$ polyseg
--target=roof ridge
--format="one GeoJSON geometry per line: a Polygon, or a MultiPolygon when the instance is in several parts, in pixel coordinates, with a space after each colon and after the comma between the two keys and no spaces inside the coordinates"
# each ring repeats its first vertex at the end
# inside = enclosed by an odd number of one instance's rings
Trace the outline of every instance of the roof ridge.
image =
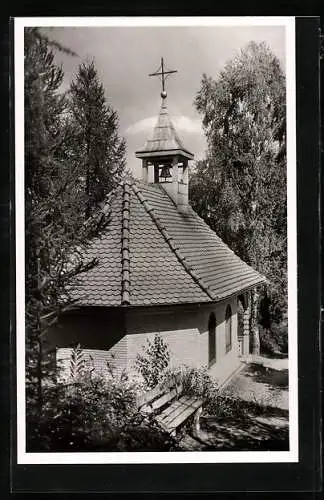
{"type": "Polygon", "coordinates": [[[111,207],[111,206],[113,199],[117,197],[118,193],[123,186],[123,184],[120,180],[112,190],[107,193],[102,201],[98,204],[99,210],[99,212],[106,214],[107,208],[107,207],[111,207]]]}
{"type": "Polygon", "coordinates": [[[122,266],[121,277],[121,305],[130,305],[130,266],[129,243],[129,227],[130,205],[130,185],[128,179],[125,179],[122,185],[123,189],[122,200],[122,224],[121,247],[121,262],[122,266]]]}
{"type": "Polygon", "coordinates": [[[95,209],[93,213],[85,220],[82,227],[81,226],[81,231],[85,231],[85,228],[89,227],[93,221],[101,225],[103,218],[108,219],[111,214],[111,207],[113,198],[116,196],[116,188],[107,194],[102,202],[98,203],[98,205],[95,209]]]}
{"type": "Polygon", "coordinates": [[[212,301],[217,300],[217,296],[214,296],[207,285],[205,283],[196,273],[191,266],[187,263],[186,258],[182,254],[175,244],[172,236],[168,232],[164,225],[161,222],[158,216],[154,213],[154,208],[150,206],[143,194],[137,185],[134,182],[131,186],[135,194],[140,202],[155,224],[169,246],[172,251],[176,256],[178,260],[182,265],[186,271],[192,278],[208,296],[212,301]]]}
{"type": "Polygon", "coordinates": [[[209,232],[213,234],[213,236],[217,238],[220,244],[233,254],[233,255],[246,265],[252,269],[257,273],[264,279],[268,282],[268,278],[263,274],[254,268],[244,260],[225,242],[223,240],[206,222],[193,208],[189,205],[194,216],[198,219],[200,223],[202,223],[208,228],[209,232]]]}

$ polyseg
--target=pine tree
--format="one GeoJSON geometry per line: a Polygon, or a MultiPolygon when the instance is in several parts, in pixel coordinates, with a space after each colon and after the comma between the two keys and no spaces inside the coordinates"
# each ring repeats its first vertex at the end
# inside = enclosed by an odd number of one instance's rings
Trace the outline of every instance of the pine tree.
{"type": "Polygon", "coordinates": [[[35,408],[39,418],[42,411],[44,379],[52,377],[50,360],[44,351],[47,330],[57,321],[61,310],[71,305],[70,291],[75,276],[93,266],[97,262],[85,260],[83,251],[89,243],[91,236],[96,235],[107,222],[108,218],[105,214],[97,213],[85,223],[83,207],[85,202],[83,195],[75,184],[77,172],[69,160],[70,153],[66,146],[70,131],[67,109],[66,97],[60,90],[64,72],[54,62],[54,54],[49,46],[49,42],[35,29],[26,29],[25,36],[25,196],[26,298],[26,358],[27,410],[35,413],[35,408]]]}
{"type": "Polygon", "coordinates": [[[86,216],[90,215],[92,210],[102,201],[107,193],[115,187],[125,170],[125,142],[118,134],[118,114],[106,102],[104,89],[100,81],[93,61],[89,63],[80,64],[76,78],[71,84],[70,93],[70,106],[73,126],[72,149],[77,152],[80,174],[79,178],[84,181],[84,190],[86,197],[86,216]]]}
{"type": "Polygon", "coordinates": [[[42,344],[41,340],[42,330],[41,320],[46,302],[41,291],[43,284],[50,272],[50,264],[48,256],[50,252],[48,241],[43,237],[47,227],[51,227],[50,212],[48,204],[53,187],[53,183],[58,176],[58,163],[56,159],[54,144],[60,142],[60,117],[64,107],[63,97],[58,96],[57,91],[61,84],[63,76],[62,70],[53,64],[54,54],[48,50],[48,45],[39,35],[37,29],[26,29],[25,34],[25,181],[26,187],[25,191],[26,251],[26,346],[27,388],[35,394],[29,394],[30,399],[37,396],[39,408],[41,404],[42,362],[42,344]]]}
{"type": "MultiPolygon", "coordinates": [[[[208,146],[206,159],[198,163],[190,183],[191,200],[195,209],[239,256],[270,279],[269,292],[263,291],[262,305],[269,304],[268,321],[265,313],[261,319],[266,328],[284,320],[286,313],[287,296],[286,205],[286,152],[285,109],[285,78],[278,60],[264,43],[251,42],[233,60],[229,61],[216,79],[203,75],[201,86],[195,100],[196,109],[202,114],[208,146]]],[[[256,319],[256,307],[252,307],[254,326],[256,319]]]]}

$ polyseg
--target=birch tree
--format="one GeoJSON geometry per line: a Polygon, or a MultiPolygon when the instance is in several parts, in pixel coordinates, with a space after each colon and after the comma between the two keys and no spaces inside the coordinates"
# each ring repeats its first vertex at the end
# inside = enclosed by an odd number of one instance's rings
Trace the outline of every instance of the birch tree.
{"type": "MultiPolygon", "coordinates": [[[[286,193],[286,154],[285,77],[279,61],[266,44],[251,42],[228,62],[216,78],[203,75],[200,88],[195,99],[195,106],[201,115],[208,145],[206,157],[198,163],[190,181],[190,195],[194,208],[241,258],[268,277],[270,284],[267,290],[261,291],[259,308],[252,304],[252,311],[259,310],[259,320],[266,330],[276,327],[285,321],[287,304],[286,193]]],[[[257,317],[254,313],[252,326],[255,332],[257,317]]]]}

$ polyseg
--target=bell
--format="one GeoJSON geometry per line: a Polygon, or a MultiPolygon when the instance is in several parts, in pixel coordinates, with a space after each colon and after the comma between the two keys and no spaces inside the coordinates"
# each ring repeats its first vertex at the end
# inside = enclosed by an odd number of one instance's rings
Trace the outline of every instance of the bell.
{"type": "Polygon", "coordinates": [[[164,165],[161,170],[160,177],[160,179],[164,179],[165,182],[167,178],[171,178],[172,177],[170,171],[170,170],[168,165],[164,165]]]}

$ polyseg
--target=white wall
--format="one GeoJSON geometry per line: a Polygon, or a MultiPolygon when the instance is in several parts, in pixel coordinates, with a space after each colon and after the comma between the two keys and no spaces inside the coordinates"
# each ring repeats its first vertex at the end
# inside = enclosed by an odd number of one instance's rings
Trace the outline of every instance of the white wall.
{"type": "Polygon", "coordinates": [[[163,338],[168,345],[171,353],[171,366],[177,366],[185,364],[196,367],[208,366],[209,357],[208,348],[208,324],[210,313],[214,312],[216,319],[216,362],[209,368],[211,374],[221,383],[239,366],[237,332],[237,297],[215,304],[207,304],[186,306],[154,307],[149,308],[123,309],[123,317],[112,311],[93,316],[85,315],[68,317],[53,333],[52,343],[57,349],[57,359],[61,360],[66,372],[69,372],[71,347],[79,342],[87,358],[91,355],[97,373],[107,373],[107,360],[116,370],[116,374],[120,374],[124,370],[130,373],[134,372],[134,364],[137,353],[142,352],[148,338],[152,340],[157,332],[163,338]],[[232,348],[227,354],[225,350],[225,313],[228,303],[232,310],[232,348]]]}
{"type": "Polygon", "coordinates": [[[208,322],[210,313],[214,312],[216,319],[216,362],[209,368],[211,374],[221,383],[237,368],[240,362],[238,356],[237,325],[237,297],[217,304],[209,304],[191,307],[178,312],[171,308],[165,308],[160,311],[155,311],[148,315],[139,312],[131,313],[127,320],[127,346],[128,350],[127,361],[128,370],[133,371],[137,353],[142,352],[148,339],[152,340],[155,334],[159,334],[168,345],[171,353],[171,365],[176,366],[185,364],[196,367],[208,366],[209,357],[208,348],[208,322]],[[232,307],[232,348],[227,354],[225,343],[225,312],[228,304],[232,307]]]}

